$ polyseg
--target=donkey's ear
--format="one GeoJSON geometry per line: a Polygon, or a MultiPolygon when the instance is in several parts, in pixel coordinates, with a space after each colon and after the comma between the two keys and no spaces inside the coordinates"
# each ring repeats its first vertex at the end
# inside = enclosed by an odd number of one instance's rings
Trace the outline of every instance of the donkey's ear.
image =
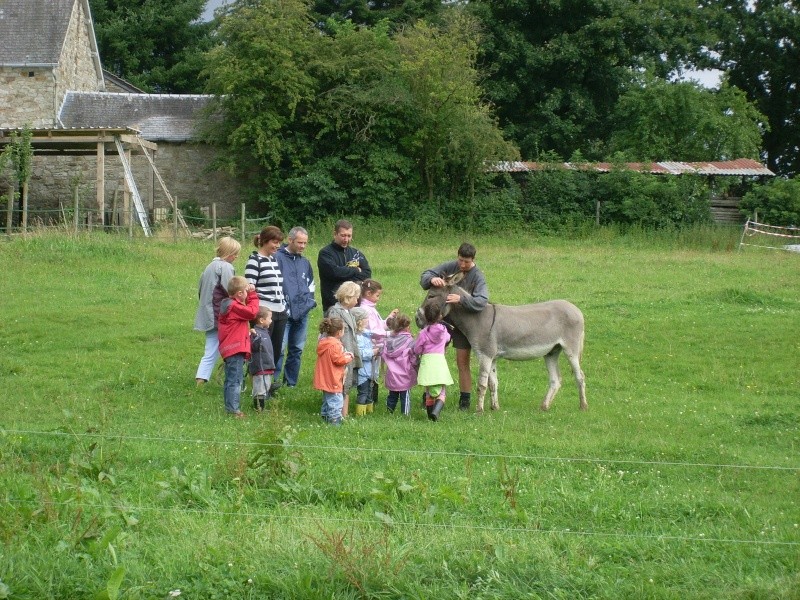
{"type": "Polygon", "coordinates": [[[453,274],[446,278],[445,281],[447,285],[456,285],[464,279],[464,274],[460,271],[453,274]]]}

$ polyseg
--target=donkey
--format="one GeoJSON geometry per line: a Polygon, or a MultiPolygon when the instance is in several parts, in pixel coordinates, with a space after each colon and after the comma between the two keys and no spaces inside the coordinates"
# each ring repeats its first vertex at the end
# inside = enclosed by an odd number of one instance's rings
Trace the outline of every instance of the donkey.
{"type": "Polygon", "coordinates": [[[447,286],[430,288],[416,315],[417,326],[424,327],[423,306],[434,303],[442,314],[467,337],[479,361],[478,393],[477,412],[482,414],[487,386],[491,394],[491,410],[499,410],[496,363],[498,358],[513,360],[525,360],[544,357],[549,377],[549,386],[541,406],[541,410],[548,410],[561,385],[561,377],[558,365],[559,354],[563,351],[569,361],[577,384],[581,411],[588,408],[585,392],[585,378],[580,366],[584,340],[584,319],[582,313],[576,306],[565,300],[554,300],[540,303],[512,306],[489,303],[483,311],[477,313],[464,310],[457,304],[446,304],[447,294],[467,295],[466,291],[456,285],[463,279],[463,274],[457,273],[445,279],[447,286]]]}

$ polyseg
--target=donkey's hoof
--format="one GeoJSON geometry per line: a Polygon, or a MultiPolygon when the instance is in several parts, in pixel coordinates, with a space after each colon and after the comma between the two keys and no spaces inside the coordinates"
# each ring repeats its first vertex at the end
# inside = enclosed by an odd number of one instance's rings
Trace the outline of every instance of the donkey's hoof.
{"type": "Polygon", "coordinates": [[[550,407],[548,404],[543,403],[540,408],[542,412],[543,411],[548,411],[550,407]]]}
{"type": "Polygon", "coordinates": [[[499,409],[499,405],[497,404],[492,404],[491,406],[491,410],[494,411],[500,410],[499,409]]]}

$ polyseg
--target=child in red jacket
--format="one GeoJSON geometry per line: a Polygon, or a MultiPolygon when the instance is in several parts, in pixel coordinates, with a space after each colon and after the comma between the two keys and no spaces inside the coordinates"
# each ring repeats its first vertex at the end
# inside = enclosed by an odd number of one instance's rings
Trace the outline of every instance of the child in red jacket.
{"type": "Polygon", "coordinates": [[[322,319],[319,329],[321,335],[317,347],[317,361],[315,367],[313,387],[323,392],[321,415],[324,420],[333,425],[340,425],[342,421],[342,409],[344,404],[343,387],[346,370],[345,366],[353,360],[353,354],[345,351],[341,339],[344,334],[345,328],[344,322],[339,317],[331,317],[322,319]]]}
{"type": "Polygon", "coordinates": [[[218,323],[219,351],[225,363],[224,401],[226,412],[238,418],[242,418],[246,415],[240,410],[240,398],[245,360],[249,359],[251,351],[249,321],[256,319],[259,308],[259,300],[254,287],[243,276],[233,276],[227,286],[229,298],[223,300],[220,306],[218,323]]]}

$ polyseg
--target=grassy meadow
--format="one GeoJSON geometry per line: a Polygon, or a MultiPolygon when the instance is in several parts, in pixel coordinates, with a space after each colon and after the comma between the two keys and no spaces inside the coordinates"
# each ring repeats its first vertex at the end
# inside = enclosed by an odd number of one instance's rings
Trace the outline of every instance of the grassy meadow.
{"type": "MultiPolygon", "coordinates": [[[[311,388],[319,310],[314,313],[299,387],[283,391],[260,416],[243,396],[246,420],[225,417],[219,370],[206,388],[195,388],[194,373],[203,349],[202,334],[192,331],[198,275],[213,256],[214,243],[50,234],[0,241],[4,269],[0,317],[0,599],[317,598],[499,599],[650,598],[799,599],[800,585],[800,255],[749,248],[737,253],[738,230],[708,229],[692,235],[599,232],[573,240],[517,235],[471,235],[494,302],[512,304],[565,297],[583,309],[587,326],[584,359],[589,410],[581,413],[569,367],[562,357],[563,386],[547,414],[538,409],[548,383],[543,361],[499,364],[500,412],[458,412],[456,385],[439,423],[430,423],[416,399],[410,419],[381,410],[333,429],[319,420],[320,394],[311,388]]],[[[355,245],[364,251],[385,291],[379,309],[412,313],[421,300],[420,271],[454,257],[461,235],[406,234],[357,224],[355,245]]],[[[312,232],[310,259],[331,237],[327,229],[312,232]]],[[[247,251],[235,267],[242,274],[247,251]]]]}

